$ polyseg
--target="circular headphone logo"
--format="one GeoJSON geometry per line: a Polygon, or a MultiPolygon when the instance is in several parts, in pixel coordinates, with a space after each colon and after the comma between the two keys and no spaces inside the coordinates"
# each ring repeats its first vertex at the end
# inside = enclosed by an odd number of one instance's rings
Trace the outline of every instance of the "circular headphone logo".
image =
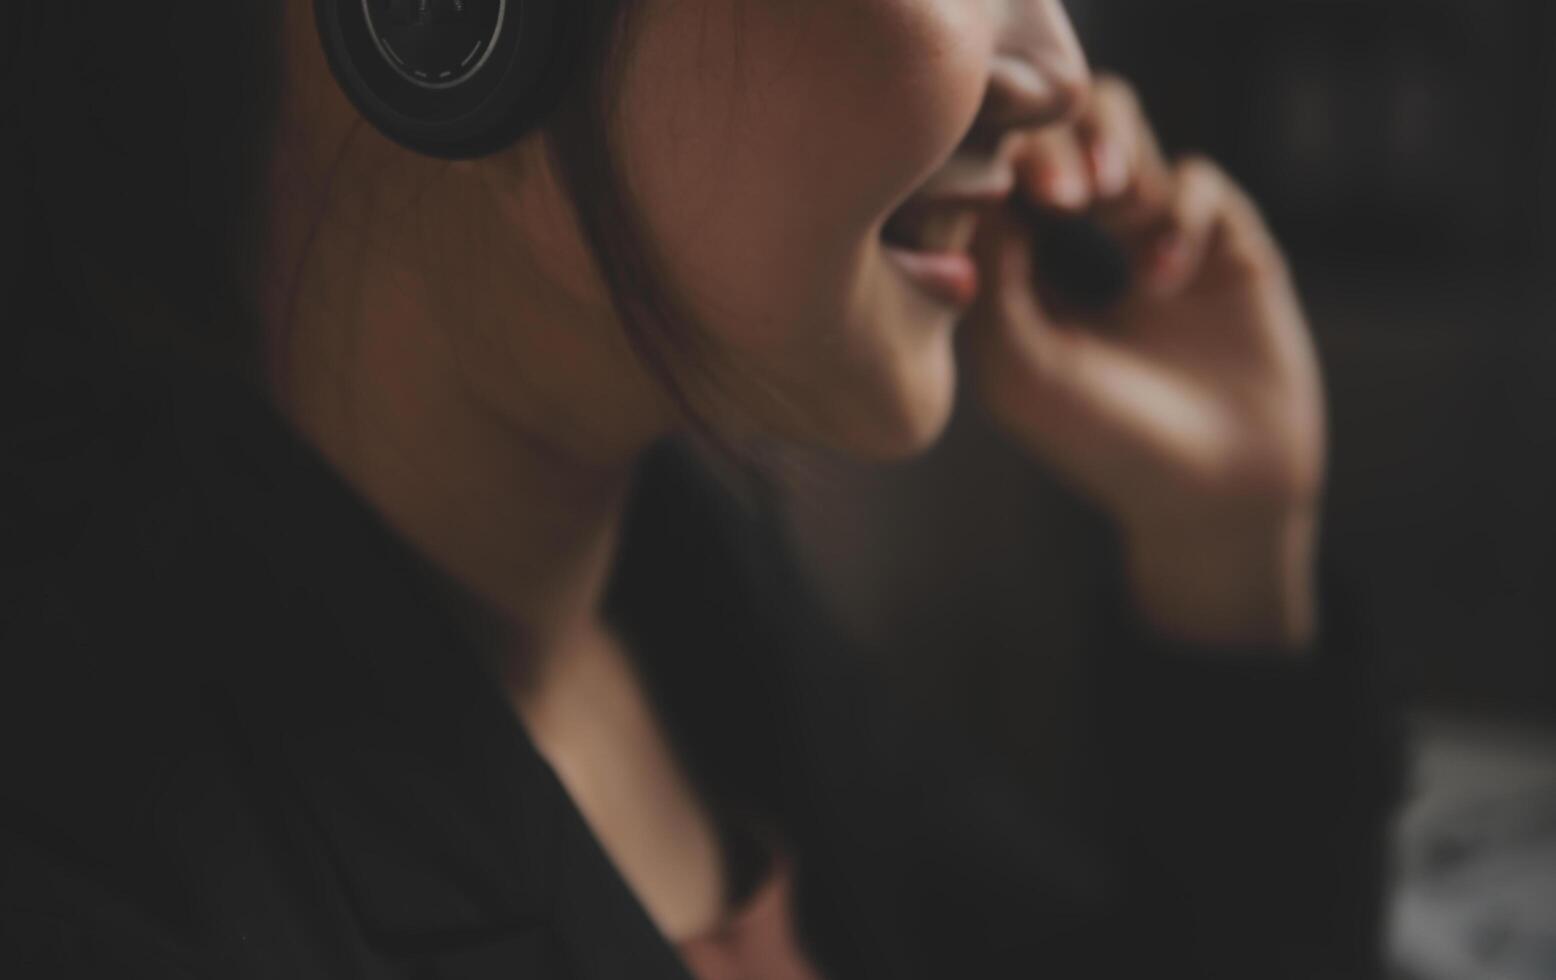
{"type": "Polygon", "coordinates": [[[389,138],[419,152],[436,157],[462,159],[497,152],[541,124],[562,97],[581,59],[584,13],[580,0],[314,0],[317,27],[329,64],[343,90],[370,123],[389,138]]]}
{"type": "Polygon", "coordinates": [[[480,71],[492,55],[508,14],[508,0],[362,0],[364,19],[382,57],[408,82],[430,90],[456,87],[480,71]]]}

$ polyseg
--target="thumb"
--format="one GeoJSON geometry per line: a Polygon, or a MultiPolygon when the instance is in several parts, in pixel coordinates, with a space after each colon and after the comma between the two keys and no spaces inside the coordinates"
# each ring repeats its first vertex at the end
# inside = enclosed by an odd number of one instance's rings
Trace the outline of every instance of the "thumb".
{"type": "MultiPolygon", "coordinates": [[[[979,271],[980,291],[958,339],[965,362],[984,393],[1009,387],[1030,388],[1062,378],[1068,340],[1054,315],[1042,300],[1034,273],[1035,247],[1031,233],[1009,209],[1003,209],[981,222],[972,252],[979,271]]],[[[1033,398],[1042,396],[1042,390],[1032,392],[1033,398]]]]}
{"type": "Polygon", "coordinates": [[[1084,380],[1084,362],[1093,355],[1088,349],[1104,341],[1072,325],[1062,324],[1041,295],[1035,263],[1036,250],[1032,234],[1013,209],[1005,209],[982,224],[974,244],[974,256],[979,268],[981,290],[958,339],[975,389],[994,418],[1040,449],[1053,449],[1075,424],[1074,419],[1087,413],[1090,396],[1084,380]]]}

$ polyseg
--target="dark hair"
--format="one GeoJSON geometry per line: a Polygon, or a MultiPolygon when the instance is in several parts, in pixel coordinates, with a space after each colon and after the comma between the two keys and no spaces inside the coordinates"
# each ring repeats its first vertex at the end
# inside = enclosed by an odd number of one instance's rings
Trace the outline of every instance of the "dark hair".
{"type": "Polygon", "coordinates": [[[664,262],[648,237],[642,214],[616,161],[620,158],[610,141],[621,85],[619,52],[626,49],[638,24],[642,4],[628,0],[587,0],[585,60],[559,110],[546,128],[550,148],[618,314],[639,357],[656,376],[707,446],[727,456],[734,451],[703,408],[693,403],[689,390],[716,391],[716,372],[710,370],[716,355],[703,332],[692,329],[693,320],[681,299],[672,292],[664,262]],[[687,377],[686,370],[703,368],[699,377],[687,377]]]}
{"type": "MultiPolygon", "coordinates": [[[[258,298],[266,182],[279,90],[282,4],[269,0],[143,4],[21,0],[12,25],[13,51],[1,51],[0,189],[11,234],[1,227],[0,305],[22,374],[46,378],[81,357],[111,357],[115,369],[183,357],[258,378],[264,356],[258,298]]],[[[620,0],[578,0],[584,10],[585,56],[545,134],[618,312],[638,353],[696,421],[678,371],[698,341],[670,291],[610,144],[619,52],[635,25],[634,4],[620,0]]]]}

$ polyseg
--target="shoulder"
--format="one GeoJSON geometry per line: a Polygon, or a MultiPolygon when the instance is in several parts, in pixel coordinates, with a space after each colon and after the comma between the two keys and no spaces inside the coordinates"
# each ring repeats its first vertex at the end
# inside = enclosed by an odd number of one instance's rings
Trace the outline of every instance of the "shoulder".
{"type": "Polygon", "coordinates": [[[205,972],[214,976],[326,975],[382,928],[420,936],[453,922],[474,937],[506,915],[511,891],[525,901],[551,859],[540,853],[561,813],[543,768],[516,737],[511,712],[468,654],[412,552],[257,398],[182,383],[117,392],[106,405],[56,407],[11,440],[4,464],[26,479],[7,488],[3,532],[24,545],[0,556],[6,575],[21,584],[0,603],[0,857],[0,919],[30,935],[62,937],[39,948],[0,932],[0,974],[27,956],[53,958],[88,941],[137,964],[137,971],[84,967],[84,975],[177,975],[197,969],[144,964],[222,962],[205,972]],[[516,860],[503,849],[534,842],[516,860]]]}
{"type": "Polygon", "coordinates": [[[256,616],[269,600],[251,550],[213,514],[188,447],[167,423],[171,393],[123,386],[46,404],[8,419],[0,461],[0,582],[0,773],[0,974],[17,962],[36,963],[39,976],[198,976],[193,956],[212,910],[218,869],[244,882],[232,859],[263,847],[251,755],[236,731],[217,675],[222,661],[246,642],[241,616],[256,616]]]}
{"type": "Polygon", "coordinates": [[[167,929],[102,886],[74,872],[68,866],[42,852],[31,842],[16,838],[0,828],[0,859],[6,872],[0,885],[0,969],[25,971],[21,974],[36,980],[66,980],[70,978],[155,978],[182,980],[214,975],[167,929]]]}

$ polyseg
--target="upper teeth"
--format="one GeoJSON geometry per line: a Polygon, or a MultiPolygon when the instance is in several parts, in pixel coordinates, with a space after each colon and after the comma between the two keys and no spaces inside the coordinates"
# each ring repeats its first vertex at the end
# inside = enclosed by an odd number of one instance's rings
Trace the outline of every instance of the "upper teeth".
{"type": "Polygon", "coordinates": [[[889,226],[893,237],[914,249],[932,252],[965,252],[971,244],[977,229],[977,216],[966,212],[945,210],[902,214],[893,218],[889,226]]]}

